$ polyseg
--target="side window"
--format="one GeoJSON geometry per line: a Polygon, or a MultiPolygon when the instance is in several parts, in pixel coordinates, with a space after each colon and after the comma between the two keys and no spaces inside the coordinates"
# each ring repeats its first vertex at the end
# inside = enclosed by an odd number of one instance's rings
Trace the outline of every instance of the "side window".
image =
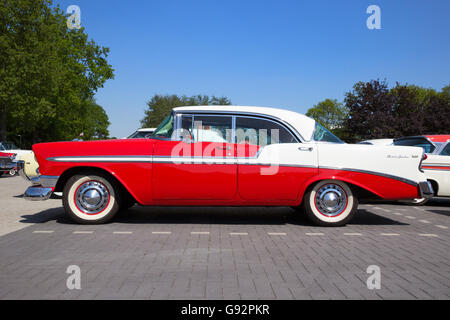
{"type": "Polygon", "coordinates": [[[199,115],[195,115],[191,118],[182,119],[182,128],[188,130],[189,126],[191,128],[190,132],[192,137],[192,140],[196,142],[209,142],[232,143],[232,116],[219,116],[199,115]],[[191,124],[193,119],[193,125],[191,124]]]}
{"type": "Polygon", "coordinates": [[[236,117],[236,142],[240,144],[249,144],[262,146],[271,144],[284,143],[294,143],[298,142],[292,134],[285,128],[275,122],[263,119],[244,117],[236,117]]]}
{"type": "Polygon", "coordinates": [[[450,143],[447,143],[447,144],[441,152],[441,154],[439,155],[450,156],[450,143]]]}

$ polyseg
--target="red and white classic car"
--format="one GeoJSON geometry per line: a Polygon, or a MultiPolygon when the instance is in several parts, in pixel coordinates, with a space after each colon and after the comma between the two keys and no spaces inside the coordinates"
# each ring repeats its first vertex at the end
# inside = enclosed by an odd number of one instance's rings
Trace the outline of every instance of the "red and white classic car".
{"type": "Polygon", "coordinates": [[[15,160],[16,154],[14,153],[4,152],[0,152],[0,177],[4,174],[8,174],[12,176],[16,175],[17,169],[17,163],[13,160],[15,160]]]}
{"type": "Polygon", "coordinates": [[[312,119],[298,113],[274,108],[231,106],[196,106],[175,108],[150,138],[81,142],[60,142],[34,144],[33,149],[39,165],[40,176],[32,180],[33,185],[26,190],[24,198],[34,200],[48,199],[53,192],[62,192],[65,211],[74,221],[85,224],[94,224],[109,221],[121,209],[137,203],[147,206],[284,206],[301,207],[315,224],[326,226],[338,226],[347,223],[357,211],[358,199],[370,197],[385,199],[409,199],[430,196],[433,191],[420,167],[424,151],[419,147],[374,146],[345,144],[312,119]]]}

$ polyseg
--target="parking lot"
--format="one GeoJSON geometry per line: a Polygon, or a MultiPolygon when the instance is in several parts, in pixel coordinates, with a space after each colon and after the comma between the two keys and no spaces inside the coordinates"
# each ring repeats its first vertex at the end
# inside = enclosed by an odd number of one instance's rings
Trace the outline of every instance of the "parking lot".
{"type": "Polygon", "coordinates": [[[450,252],[449,248],[450,200],[437,199],[422,207],[417,207],[393,203],[362,203],[354,220],[347,227],[327,228],[312,226],[307,219],[290,208],[183,208],[145,207],[135,206],[107,225],[85,226],[73,224],[64,215],[61,200],[55,199],[42,202],[27,202],[20,197],[28,184],[19,177],[1,177],[0,183],[0,299],[450,299],[450,252]],[[66,269],[72,265],[80,267],[81,289],[69,290],[66,284],[69,275],[66,269]],[[369,289],[367,267],[376,265],[380,271],[380,289],[369,289]]]}

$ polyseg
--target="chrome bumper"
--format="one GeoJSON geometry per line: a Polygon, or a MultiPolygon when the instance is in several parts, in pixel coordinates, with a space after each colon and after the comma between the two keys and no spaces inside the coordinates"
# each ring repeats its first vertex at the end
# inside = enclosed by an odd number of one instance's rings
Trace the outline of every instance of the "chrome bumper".
{"type": "Polygon", "coordinates": [[[37,201],[38,200],[46,200],[50,198],[58,180],[59,176],[52,176],[40,175],[36,177],[31,178],[27,176],[24,169],[24,165],[25,165],[24,161],[17,161],[17,168],[19,173],[22,178],[29,182],[31,182],[32,186],[28,187],[23,196],[27,200],[37,201]]]}
{"type": "Polygon", "coordinates": [[[32,186],[28,187],[23,196],[25,200],[37,201],[46,200],[50,198],[52,194],[52,188],[39,186],[32,186]]]}
{"type": "Polygon", "coordinates": [[[430,198],[434,196],[434,191],[432,186],[430,182],[428,181],[424,181],[426,182],[421,182],[419,183],[419,187],[421,198],[430,198]]]}

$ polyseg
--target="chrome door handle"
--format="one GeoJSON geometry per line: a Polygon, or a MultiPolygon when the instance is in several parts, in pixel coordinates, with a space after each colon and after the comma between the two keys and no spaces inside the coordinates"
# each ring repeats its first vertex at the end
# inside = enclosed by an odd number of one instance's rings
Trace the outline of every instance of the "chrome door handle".
{"type": "Polygon", "coordinates": [[[303,151],[311,151],[314,149],[311,147],[299,147],[298,150],[303,151]]]}
{"type": "Polygon", "coordinates": [[[223,147],[225,146],[217,146],[216,149],[221,150],[229,150],[227,151],[231,150],[231,147],[229,146],[223,147]]]}

